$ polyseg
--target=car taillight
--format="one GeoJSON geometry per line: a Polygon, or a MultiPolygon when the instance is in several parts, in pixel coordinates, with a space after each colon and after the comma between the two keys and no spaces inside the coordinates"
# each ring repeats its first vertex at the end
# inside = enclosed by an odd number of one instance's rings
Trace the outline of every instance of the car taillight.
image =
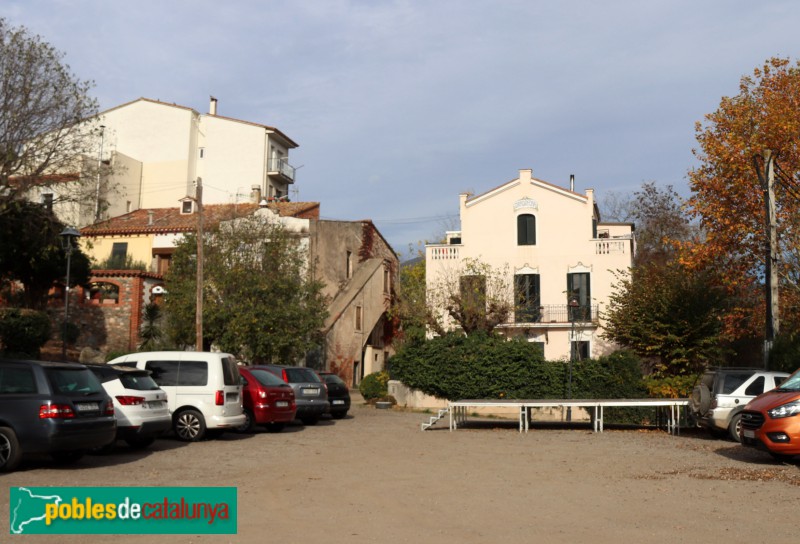
{"type": "Polygon", "coordinates": [[[258,392],[258,396],[263,399],[266,398],[267,398],[267,391],[263,390],[264,389],[259,389],[258,392]]]}
{"type": "Polygon", "coordinates": [[[109,401],[106,406],[106,408],[104,414],[108,416],[113,416],[115,413],[115,411],[113,403],[109,401]]]}
{"type": "Polygon", "coordinates": [[[75,416],[71,407],[67,405],[52,404],[40,405],[39,419],[64,418],[74,418],[75,416]]]}
{"type": "MultiPolygon", "coordinates": [[[[126,396],[120,395],[115,397],[121,405],[142,405],[145,401],[145,397],[133,396],[126,396]]],[[[112,407],[113,410],[113,404],[112,407]]]]}
{"type": "Polygon", "coordinates": [[[216,405],[220,406],[224,405],[225,395],[224,391],[220,390],[216,391],[215,399],[215,403],[216,405]]]}
{"type": "Polygon", "coordinates": [[[282,372],[282,378],[284,382],[289,383],[289,380],[285,369],[283,369],[282,372]]]}

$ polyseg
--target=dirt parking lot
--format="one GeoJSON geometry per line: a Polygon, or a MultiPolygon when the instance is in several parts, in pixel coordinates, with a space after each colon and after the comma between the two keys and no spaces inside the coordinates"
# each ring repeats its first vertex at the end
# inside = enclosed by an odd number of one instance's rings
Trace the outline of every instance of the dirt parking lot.
{"type": "MultiPolygon", "coordinates": [[[[540,427],[520,435],[514,423],[490,421],[450,433],[445,419],[431,431],[419,431],[426,414],[381,410],[358,404],[346,420],[324,421],[314,427],[292,426],[279,434],[225,435],[220,439],[188,444],[162,438],[148,452],[133,452],[123,445],[111,456],[88,456],[72,467],[56,467],[45,458],[24,464],[20,471],[1,476],[5,486],[237,486],[239,508],[238,535],[118,536],[113,542],[203,542],[452,543],[542,543],[799,542],[796,518],[800,495],[800,465],[775,463],[768,455],[693,432],[674,438],[661,431],[610,430],[598,435],[585,428],[540,427]]],[[[8,490],[3,494],[0,542],[109,542],[105,536],[8,536],[8,490]]]]}

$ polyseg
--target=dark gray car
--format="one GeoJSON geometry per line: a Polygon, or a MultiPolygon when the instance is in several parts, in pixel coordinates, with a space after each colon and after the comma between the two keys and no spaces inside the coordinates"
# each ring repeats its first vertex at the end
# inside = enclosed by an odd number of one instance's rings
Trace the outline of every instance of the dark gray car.
{"type": "Polygon", "coordinates": [[[16,360],[0,360],[0,471],[13,471],[20,462],[24,454],[35,453],[46,453],[61,461],[75,461],[88,450],[106,445],[115,439],[116,431],[113,404],[96,377],[84,366],[79,364],[16,360]]]}
{"type": "Polygon", "coordinates": [[[322,416],[330,412],[330,404],[328,400],[326,385],[312,369],[304,367],[277,365],[263,365],[250,368],[261,368],[269,371],[290,385],[294,391],[297,410],[295,416],[307,425],[315,425],[322,416]]]}

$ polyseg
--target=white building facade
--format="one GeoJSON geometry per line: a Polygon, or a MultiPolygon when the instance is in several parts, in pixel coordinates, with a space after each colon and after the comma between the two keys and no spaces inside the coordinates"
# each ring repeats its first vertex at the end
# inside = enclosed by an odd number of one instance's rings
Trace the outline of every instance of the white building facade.
{"type": "Polygon", "coordinates": [[[490,266],[492,270],[504,277],[508,297],[512,297],[514,310],[509,320],[496,329],[510,337],[521,336],[540,345],[547,360],[598,357],[617,348],[600,337],[604,313],[619,273],[625,274],[631,265],[635,249],[634,229],[632,223],[602,223],[594,198],[594,191],[589,189],[583,194],[533,178],[531,170],[520,170],[519,177],[477,196],[466,193],[459,196],[461,230],[447,233],[446,243],[426,245],[426,281],[429,293],[445,282],[465,274],[465,263],[476,261],[490,266]]]}

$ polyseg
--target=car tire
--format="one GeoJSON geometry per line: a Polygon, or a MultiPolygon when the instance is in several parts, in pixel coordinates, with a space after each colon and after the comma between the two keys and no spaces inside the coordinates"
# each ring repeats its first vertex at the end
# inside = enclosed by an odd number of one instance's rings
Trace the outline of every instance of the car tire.
{"type": "Polygon", "coordinates": [[[254,415],[249,409],[243,409],[243,415],[245,415],[246,419],[245,423],[244,423],[235,429],[241,433],[252,433],[254,429],[254,415]]]}
{"type": "Polygon", "coordinates": [[[153,444],[155,440],[155,436],[151,436],[147,437],[143,437],[129,438],[124,440],[129,446],[130,448],[139,450],[140,449],[144,449],[148,447],[153,444]]]}
{"type": "Polygon", "coordinates": [[[175,415],[173,422],[173,428],[176,436],[179,440],[189,442],[195,442],[200,440],[206,435],[206,425],[203,416],[199,411],[192,409],[186,409],[175,415]]]}
{"type": "Polygon", "coordinates": [[[272,433],[276,433],[282,431],[285,426],[285,423],[280,422],[282,423],[272,422],[274,423],[269,423],[265,425],[266,431],[272,433]]]}
{"type": "Polygon", "coordinates": [[[741,444],[741,413],[736,413],[731,419],[728,429],[728,433],[731,439],[741,444]]]}
{"type": "Polygon", "coordinates": [[[711,406],[711,394],[709,388],[704,384],[700,384],[695,386],[691,393],[689,405],[693,413],[703,416],[707,413],[711,406]]]}
{"type": "Polygon", "coordinates": [[[58,464],[71,464],[76,462],[84,456],[86,452],[82,450],[78,450],[76,451],[70,451],[54,452],[50,454],[51,458],[58,464]]]}
{"type": "Polygon", "coordinates": [[[319,416],[308,416],[301,418],[301,420],[305,426],[306,425],[312,426],[317,424],[319,420],[319,416]]]}
{"type": "Polygon", "coordinates": [[[0,427],[0,472],[10,472],[16,469],[21,460],[22,454],[18,440],[13,430],[7,427],[0,427]]]}

